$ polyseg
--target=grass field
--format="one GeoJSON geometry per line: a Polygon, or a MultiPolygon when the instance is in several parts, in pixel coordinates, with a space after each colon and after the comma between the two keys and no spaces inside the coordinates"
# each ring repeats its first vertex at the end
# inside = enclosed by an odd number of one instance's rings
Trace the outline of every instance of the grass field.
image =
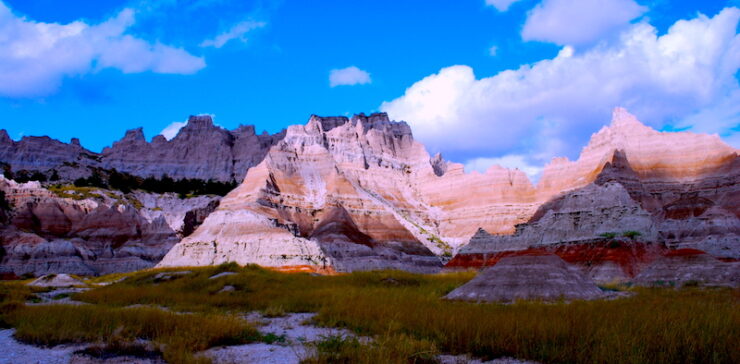
{"type": "Polygon", "coordinates": [[[306,363],[434,363],[437,353],[471,354],[484,360],[506,356],[552,363],[740,363],[740,294],[739,290],[698,288],[672,289],[637,289],[635,296],[616,300],[548,304],[533,302],[522,302],[510,305],[449,302],[439,298],[474,276],[470,272],[433,275],[419,275],[400,272],[374,272],[332,276],[278,273],[252,266],[241,267],[230,264],[217,267],[189,269],[192,273],[167,280],[154,278],[160,270],[114,276],[110,280],[128,277],[121,282],[77,294],[73,298],[93,305],[56,307],[25,307],[20,303],[33,294],[27,286],[0,284],[0,322],[16,328],[18,339],[43,344],[86,341],[117,342],[145,338],[164,345],[164,358],[171,362],[192,362],[194,353],[214,345],[260,340],[259,333],[235,315],[255,310],[277,316],[285,312],[317,312],[316,323],[323,326],[342,327],[373,338],[371,343],[362,343],[354,339],[329,338],[316,344],[317,354],[306,363]],[[123,308],[135,304],[163,306],[173,311],[189,312],[184,315],[151,308],[123,308]],[[224,270],[238,273],[213,280],[208,278],[224,270]],[[217,293],[227,284],[236,288],[233,292],[217,293]]]}

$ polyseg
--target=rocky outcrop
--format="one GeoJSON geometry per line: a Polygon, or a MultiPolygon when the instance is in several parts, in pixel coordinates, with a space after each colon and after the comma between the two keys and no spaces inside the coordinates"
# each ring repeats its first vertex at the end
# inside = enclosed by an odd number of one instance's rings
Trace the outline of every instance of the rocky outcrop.
{"type": "Polygon", "coordinates": [[[0,129],[0,163],[5,163],[14,171],[35,171],[44,172],[51,176],[51,170],[56,170],[59,177],[66,176],[73,179],[88,174],[85,170],[87,166],[97,166],[99,161],[99,155],[82,147],[76,137],[69,144],[44,136],[26,136],[18,141],[13,141],[4,129],[0,129]]]}
{"type": "Polygon", "coordinates": [[[284,132],[271,135],[265,132],[256,135],[254,125],[242,126],[230,131],[214,125],[211,116],[190,116],[187,123],[171,141],[159,134],[150,142],[146,141],[142,128],[128,130],[123,138],[98,154],[81,147],[78,139],[74,138],[69,144],[47,137],[25,137],[15,143],[4,130],[0,130],[0,162],[8,164],[13,171],[38,171],[49,177],[53,175],[64,181],[72,181],[77,178],[90,176],[94,169],[115,170],[137,176],[161,178],[165,174],[175,179],[185,178],[229,182],[242,180],[247,170],[260,162],[269,148],[284,136],[284,132]]]}
{"type": "Polygon", "coordinates": [[[577,162],[557,159],[547,167],[537,187],[520,171],[493,166],[485,173],[464,173],[462,165],[444,161],[439,154],[431,158],[422,145],[414,141],[408,125],[389,121],[386,114],[358,115],[351,118],[312,116],[307,124],[291,126],[283,139],[270,150],[260,164],[250,169],[242,185],[230,193],[219,207],[194,234],[181,242],[161,265],[214,264],[226,260],[275,266],[307,265],[322,269],[349,270],[406,266],[410,270],[434,266],[428,252],[441,256],[450,255],[480,228],[486,230],[464,247],[450,265],[459,267],[470,261],[487,261],[480,255],[556,247],[572,256],[576,250],[567,245],[582,246],[592,256],[613,256],[603,252],[605,244],[617,243],[632,247],[595,265],[589,259],[582,262],[591,276],[604,280],[630,278],[664,250],[685,245],[706,245],[729,256],[736,255],[738,226],[737,197],[737,152],[715,137],[686,133],[659,133],[643,125],[622,109],[615,109],[613,123],[595,134],[577,162]],[[678,144],[681,150],[659,151],[678,144]],[[267,246],[272,239],[281,243],[267,246]]]}
{"type": "Polygon", "coordinates": [[[19,183],[0,177],[0,189],[5,195],[11,207],[9,223],[0,227],[0,243],[5,254],[0,261],[0,267],[5,271],[11,271],[17,275],[32,274],[66,273],[88,275],[137,270],[151,267],[158,262],[181,237],[186,226],[183,220],[190,213],[211,207],[218,198],[205,196],[181,200],[174,194],[159,195],[139,193],[125,195],[119,192],[92,189],[66,190],[58,193],[69,197],[62,197],[44,188],[37,182],[19,183]]]}
{"type": "Polygon", "coordinates": [[[724,286],[736,287],[740,286],[740,261],[723,262],[701,251],[690,249],[678,249],[668,253],[662,258],[657,260],[635,277],[634,284],[644,286],[678,286],[691,285],[724,286]]]}
{"type": "Polygon", "coordinates": [[[389,121],[385,113],[366,116],[361,114],[350,118],[312,116],[306,125],[290,126],[284,139],[274,146],[259,165],[249,170],[243,183],[223,199],[218,209],[208,217],[202,226],[176,246],[165,258],[159,266],[216,264],[231,260],[242,264],[253,263],[274,267],[304,266],[341,271],[393,268],[427,272],[440,269],[441,262],[431,249],[441,249],[429,240],[420,241],[421,222],[426,213],[412,191],[412,164],[422,160],[431,172],[428,156],[421,145],[413,141],[408,125],[389,121]]]}
{"type": "Polygon", "coordinates": [[[455,268],[495,264],[495,257],[508,252],[543,249],[565,257],[565,252],[594,278],[600,281],[624,281],[632,278],[667,249],[691,248],[704,250],[718,257],[735,259],[740,257],[740,204],[740,159],[736,150],[721,142],[718,137],[688,133],[660,133],[643,125],[622,109],[615,109],[612,125],[595,134],[577,161],[555,160],[546,168],[534,194],[537,207],[523,224],[517,224],[513,234],[502,234],[498,231],[479,231],[448,265],[455,268]],[[581,251],[587,256],[613,244],[629,247],[634,253],[628,261],[577,259],[571,253],[581,251]]]}
{"type": "Polygon", "coordinates": [[[171,141],[161,136],[155,137],[151,142],[147,142],[141,128],[127,131],[123,139],[104,149],[101,155],[101,162],[104,167],[144,177],[161,177],[165,174],[175,179],[190,178],[205,180],[227,181],[241,181],[246,174],[247,170],[260,162],[270,147],[283,137],[284,133],[272,135],[265,133],[257,135],[253,126],[241,126],[233,131],[229,131],[214,125],[211,116],[204,115],[190,117],[187,123],[171,141]]]}
{"type": "Polygon", "coordinates": [[[604,296],[602,291],[587,277],[579,270],[569,265],[555,255],[520,255],[501,259],[497,264],[484,270],[469,282],[457,288],[448,294],[444,299],[480,302],[514,302],[518,300],[540,300],[545,301],[598,299],[604,296]]]}

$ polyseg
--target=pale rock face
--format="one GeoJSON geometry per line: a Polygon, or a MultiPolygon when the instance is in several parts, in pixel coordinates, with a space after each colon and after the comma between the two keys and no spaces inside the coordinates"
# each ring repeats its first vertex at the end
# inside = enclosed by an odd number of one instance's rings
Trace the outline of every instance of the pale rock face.
{"type": "MultiPolygon", "coordinates": [[[[659,133],[643,125],[621,108],[615,110],[612,125],[596,133],[576,163],[558,158],[546,168],[542,179],[535,188],[523,172],[494,166],[485,173],[464,173],[462,165],[444,161],[439,155],[430,157],[421,144],[414,141],[407,124],[390,122],[385,114],[359,115],[352,118],[312,116],[307,124],[290,126],[283,140],[274,146],[259,165],[250,169],[243,183],[223,200],[219,208],[197,232],[177,246],[178,264],[190,265],[187,248],[215,242],[217,249],[200,249],[213,260],[221,242],[229,244],[253,240],[260,246],[259,261],[271,266],[286,266],[285,262],[268,257],[280,256],[287,243],[303,246],[310,240],[321,248],[320,267],[328,264],[341,271],[394,266],[395,262],[412,262],[407,269],[414,270],[430,265],[420,247],[438,255],[454,252],[480,228],[495,234],[515,234],[475,239],[462,250],[462,254],[526,249],[532,246],[599,241],[600,234],[639,230],[641,241],[671,243],[667,240],[692,236],[695,244],[718,245],[721,251],[736,251],[737,209],[737,151],[715,137],[684,133],[659,133]],[[684,232],[686,225],[668,221],[688,218],[700,231],[684,232]],[[265,246],[269,233],[280,237],[281,245],[265,246]],[[250,219],[236,220],[245,213],[250,219]]],[[[618,271],[605,265],[591,269],[593,275],[599,276],[618,271]]],[[[255,257],[232,256],[233,261],[249,260],[255,257]]],[[[175,265],[169,255],[162,265],[175,265]]],[[[310,252],[302,262],[317,259],[310,252]]]]}
{"type": "Polygon", "coordinates": [[[690,248],[703,250],[718,257],[740,259],[740,159],[736,150],[722,143],[717,137],[687,133],[659,133],[641,124],[624,110],[616,109],[612,125],[595,134],[577,162],[557,160],[547,167],[537,188],[537,208],[523,224],[517,225],[514,235],[493,235],[481,230],[450,264],[456,267],[481,263],[502,252],[539,248],[545,248],[569,259],[589,263],[581,267],[600,282],[628,280],[662,254],[660,246],[670,249],[690,248]],[[617,239],[632,247],[630,252],[593,245],[610,245],[609,233],[617,235],[617,239]],[[596,263],[572,256],[577,250],[589,255],[597,250],[596,263]],[[640,232],[635,242],[618,236],[628,231],[640,232]],[[622,269],[615,269],[614,262],[619,262],[622,269]]]}

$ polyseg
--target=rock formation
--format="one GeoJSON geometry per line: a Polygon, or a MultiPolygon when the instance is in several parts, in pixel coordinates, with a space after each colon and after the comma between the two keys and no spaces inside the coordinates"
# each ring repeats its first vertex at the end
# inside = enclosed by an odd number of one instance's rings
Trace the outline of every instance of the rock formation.
{"type": "MultiPolygon", "coordinates": [[[[116,170],[140,176],[244,181],[218,205],[213,200],[182,200],[138,192],[127,195],[143,204],[144,208],[127,208],[115,202],[63,201],[54,196],[38,196],[13,213],[13,223],[3,239],[38,245],[44,262],[56,255],[42,244],[64,241],[53,246],[86,258],[78,247],[93,242],[124,242],[126,255],[156,257],[142,241],[162,241],[188,235],[161,261],[163,266],[217,264],[221,262],[255,263],[285,269],[350,271],[366,269],[403,269],[422,272],[434,271],[457,252],[447,266],[453,268],[490,266],[517,251],[548,252],[576,264],[597,281],[622,281],[630,279],[671,249],[698,249],[724,259],[740,259],[740,161],[737,150],[723,143],[718,137],[683,132],[662,133],[645,126],[624,110],[617,108],[611,124],[594,134],[576,162],[557,157],[547,166],[535,187],[522,171],[493,166],[484,173],[465,173],[462,165],[446,161],[439,155],[432,156],[414,139],[407,123],[390,121],[386,113],[350,117],[311,117],[306,125],[294,125],[277,135],[255,134],[254,127],[244,126],[230,132],[214,125],[209,116],[193,116],[172,141],[159,136],[147,143],[141,128],[128,131],[124,138],[98,154],[84,150],[78,143],[66,144],[46,138],[26,138],[16,143],[0,132],[0,160],[14,168],[54,169],[65,179],[93,169],[116,170]]],[[[8,212],[0,212],[0,221],[9,219],[8,212]]],[[[102,257],[100,247],[93,256],[102,257]]]]}
{"type": "Polygon", "coordinates": [[[164,260],[161,265],[215,264],[230,260],[274,266],[306,266],[343,271],[373,268],[399,268],[425,271],[434,265],[428,252],[443,256],[452,253],[480,228],[484,229],[447,266],[460,267],[474,261],[487,264],[482,254],[501,257],[498,253],[531,249],[557,251],[582,265],[591,276],[600,280],[623,280],[631,277],[666,249],[692,245],[734,258],[738,255],[738,152],[715,137],[685,133],[659,133],[643,125],[622,109],[615,109],[612,125],[596,133],[576,163],[557,158],[547,167],[535,188],[521,171],[494,166],[485,173],[464,173],[462,165],[444,161],[438,154],[431,158],[422,145],[414,141],[407,124],[391,122],[385,114],[357,115],[351,118],[312,116],[307,124],[291,126],[283,139],[272,148],[261,163],[249,171],[242,185],[230,193],[196,233],[181,242],[164,260]],[[579,250],[597,262],[577,256],[579,250]],[[665,147],[681,146],[661,153],[665,147]]]}
{"type": "Polygon", "coordinates": [[[270,150],[261,164],[249,170],[243,183],[223,199],[218,209],[208,217],[202,226],[179,244],[165,257],[160,266],[216,264],[227,261],[282,267],[311,267],[341,271],[372,269],[402,269],[424,272],[436,271],[441,265],[439,258],[433,254],[432,249],[441,250],[431,239],[420,239],[427,212],[413,189],[413,163],[423,163],[431,171],[428,154],[413,139],[408,125],[389,121],[386,114],[360,115],[350,118],[338,117],[324,118],[312,116],[306,125],[290,126],[284,139],[270,150]]]}
{"type": "Polygon", "coordinates": [[[519,300],[540,300],[547,301],[596,299],[603,297],[602,291],[587,277],[578,269],[568,264],[555,255],[520,255],[503,258],[492,267],[485,269],[469,282],[450,292],[445,298],[451,300],[461,300],[479,302],[513,302],[519,300]]]}
{"type": "Polygon", "coordinates": [[[643,270],[634,280],[635,285],[650,286],[675,286],[692,285],[725,286],[736,287],[740,286],[740,261],[723,262],[701,251],[692,249],[678,249],[668,253],[643,270]]]}
{"type": "Polygon", "coordinates": [[[513,235],[478,232],[447,266],[466,267],[492,264],[502,253],[532,249],[546,250],[579,263],[591,276],[600,281],[627,280],[669,249],[690,248],[703,250],[719,257],[734,259],[740,258],[740,161],[737,150],[724,144],[718,137],[688,133],[661,133],[644,126],[622,109],[615,109],[612,124],[595,134],[576,162],[558,159],[546,167],[534,193],[537,209],[530,214],[526,223],[517,225],[513,235]],[[595,261],[575,258],[572,253],[579,250],[588,256],[613,244],[629,247],[628,259],[599,259],[595,261]]]}
{"type": "Polygon", "coordinates": [[[77,178],[89,176],[94,168],[112,169],[142,177],[161,177],[165,174],[175,179],[186,178],[227,182],[234,181],[241,182],[247,170],[261,161],[268,149],[284,136],[284,132],[271,135],[265,132],[256,135],[254,126],[243,126],[231,131],[215,126],[210,116],[191,116],[186,124],[173,139],[169,141],[159,134],[150,142],[146,141],[142,128],[128,130],[122,139],[103,149],[102,154],[95,153],[81,147],[78,139],[74,138],[70,145],[47,137],[25,137],[17,142],[10,139],[5,130],[0,130],[0,161],[9,165],[13,171],[37,171],[51,176],[54,170],[61,180],[71,181],[77,178]]]}
{"type": "Polygon", "coordinates": [[[160,177],[166,174],[175,179],[188,178],[222,181],[241,181],[245,175],[247,170],[261,161],[270,147],[283,137],[284,133],[272,135],[265,133],[257,135],[253,126],[241,126],[235,130],[229,131],[214,125],[211,116],[190,116],[187,123],[171,141],[159,135],[147,143],[141,128],[127,131],[123,139],[104,149],[101,155],[101,162],[103,166],[142,177],[160,177]]]}
{"type": "MultiPolygon", "coordinates": [[[[61,191],[62,197],[42,187],[38,182],[18,183],[0,176],[0,189],[10,205],[10,221],[0,226],[0,243],[5,254],[0,261],[2,271],[11,271],[17,275],[31,274],[64,273],[91,275],[149,268],[158,262],[182,236],[188,214],[214,208],[213,203],[219,198],[204,196],[181,200],[174,194],[157,195],[140,193],[124,195],[118,192],[89,189],[61,191]]],[[[190,224],[197,225],[199,219],[193,218],[190,224]]]]}

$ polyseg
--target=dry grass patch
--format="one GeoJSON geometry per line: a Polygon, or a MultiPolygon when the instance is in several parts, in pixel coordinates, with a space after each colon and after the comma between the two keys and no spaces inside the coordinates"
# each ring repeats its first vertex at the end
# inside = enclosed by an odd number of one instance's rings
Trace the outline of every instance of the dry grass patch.
{"type": "MultiPolygon", "coordinates": [[[[318,355],[306,363],[350,362],[419,363],[431,360],[437,353],[470,354],[487,360],[505,356],[551,363],[739,363],[740,355],[737,345],[740,340],[740,291],[728,289],[633,289],[621,286],[609,289],[629,289],[638,293],[631,297],[610,301],[582,301],[552,304],[521,302],[512,305],[463,303],[445,301],[440,298],[473,277],[471,272],[434,275],[422,275],[399,272],[370,272],[320,277],[300,273],[294,274],[277,273],[254,266],[241,267],[231,264],[206,268],[185,268],[191,272],[168,281],[156,281],[155,275],[167,270],[157,270],[135,273],[124,281],[74,295],[74,299],[91,303],[104,314],[122,315],[122,307],[134,304],[161,305],[177,311],[197,312],[194,316],[167,313],[167,320],[175,320],[179,317],[198,318],[213,317],[229,320],[229,315],[257,310],[276,316],[291,312],[319,312],[314,321],[319,325],[348,328],[359,334],[373,336],[373,342],[365,344],[348,339],[328,338],[317,345],[318,355]],[[237,273],[217,279],[207,278],[225,271],[237,273]],[[218,293],[226,285],[235,287],[235,291],[218,293]]],[[[227,323],[219,324],[189,324],[177,329],[167,326],[152,339],[179,350],[164,351],[173,362],[187,361],[195,351],[222,341],[219,329],[209,333],[208,325],[229,327],[227,323]],[[211,338],[193,342],[189,340],[190,330],[211,338]]],[[[68,337],[82,336],[86,340],[101,340],[121,325],[118,318],[111,325],[85,326],[64,334],[68,337]]],[[[10,323],[19,328],[21,321],[31,321],[48,331],[39,331],[39,340],[47,340],[54,335],[57,319],[24,319],[10,323]]],[[[145,322],[135,320],[128,324],[135,333],[124,337],[153,336],[141,327],[145,322]]],[[[222,337],[239,338],[238,330],[234,329],[222,337]]],[[[66,312],[38,311],[63,318],[66,312]]],[[[23,317],[37,313],[24,308],[23,317]]]]}
{"type": "Polygon", "coordinates": [[[160,345],[165,359],[172,363],[187,363],[198,359],[194,357],[193,353],[218,345],[230,345],[247,343],[259,338],[258,332],[249,324],[240,318],[223,315],[206,315],[200,314],[184,315],[151,308],[133,308],[129,309],[111,308],[88,305],[80,306],[53,305],[49,306],[20,307],[8,315],[9,323],[16,328],[15,337],[21,341],[38,345],[55,345],[65,343],[100,343],[114,346],[132,342],[138,339],[150,340],[160,345]]]}

